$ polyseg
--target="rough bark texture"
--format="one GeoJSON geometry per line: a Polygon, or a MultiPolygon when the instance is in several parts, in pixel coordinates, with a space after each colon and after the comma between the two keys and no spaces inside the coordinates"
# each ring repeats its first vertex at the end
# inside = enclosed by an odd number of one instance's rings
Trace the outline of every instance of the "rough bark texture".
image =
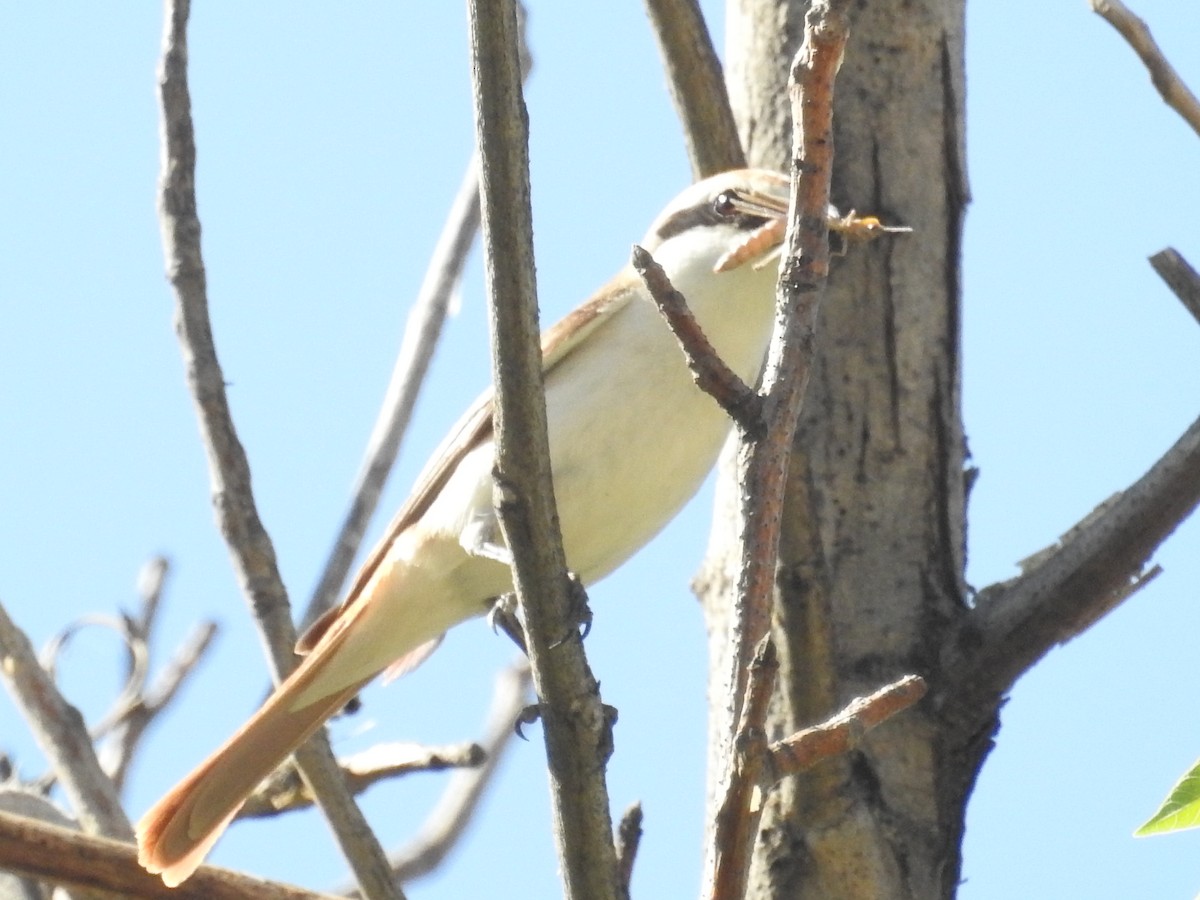
{"type": "MultiPolygon", "coordinates": [[[[771,715],[772,738],[824,719],[849,700],[911,671],[926,676],[937,693],[940,646],[964,611],[964,441],[960,409],[959,241],[966,190],[963,141],[963,0],[859,4],[836,92],[834,204],[913,227],[914,234],[851,249],[846,259],[835,260],[820,325],[818,347],[792,460],[779,573],[775,630],[781,661],[779,688],[771,715]]],[[[948,723],[939,721],[935,696],[875,731],[857,752],[789,781],[768,796],[748,897],[867,898],[952,896],[956,887],[965,800],[994,730],[995,708],[948,723]]],[[[802,38],[804,4],[782,0],[730,0],[726,79],[750,163],[785,169],[791,133],[786,87],[789,62],[802,38]]],[[[714,655],[721,653],[729,563],[721,554],[732,542],[721,530],[733,517],[718,514],[708,563],[700,580],[714,655]]],[[[726,686],[712,684],[714,734],[725,732],[726,686]]],[[[733,502],[723,486],[717,503],[733,502]]],[[[726,671],[714,657],[711,672],[726,671]]]]}

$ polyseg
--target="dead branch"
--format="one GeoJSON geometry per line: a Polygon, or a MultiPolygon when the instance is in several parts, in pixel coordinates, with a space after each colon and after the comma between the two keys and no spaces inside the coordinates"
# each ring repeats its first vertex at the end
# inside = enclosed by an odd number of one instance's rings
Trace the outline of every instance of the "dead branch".
{"type": "Polygon", "coordinates": [[[768,633],[760,641],[749,669],[746,689],[733,750],[733,766],[728,786],[717,812],[713,836],[715,867],[711,897],[716,898],[740,898],[744,895],[750,862],[761,816],[761,783],[767,756],[765,721],[779,666],[774,645],[768,633]]]}
{"type": "Polygon", "coordinates": [[[859,745],[867,733],[893,716],[918,702],[927,693],[927,684],[919,676],[907,675],[867,696],[855,699],[835,715],[821,724],[804,729],[789,737],[771,744],[767,769],[771,774],[769,781],[773,783],[810,768],[823,761],[849,752],[859,745]]]}
{"type": "Polygon", "coordinates": [[[320,894],[277,882],[267,881],[209,865],[202,865],[191,879],[176,888],[167,888],[160,879],[144,871],[137,863],[137,850],[133,845],[85,834],[37,820],[0,812],[0,869],[70,888],[104,892],[114,898],[153,898],[157,900],[335,900],[330,895],[320,894]]]}
{"type": "Polygon", "coordinates": [[[528,664],[522,661],[501,671],[497,676],[483,737],[484,761],[477,769],[456,773],[411,842],[389,855],[397,881],[406,883],[435,870],[461,838],[473,817],[484,792],[493,779],[503,753],[515,734],[514,726],[527,704],[531,681],[528,664]]]}
{"type": "Polygon", "coordinates": [[[634,245],[631,264],[640,277],[680,345],[697,386],[714,398],[743,431],[756,432],[762,427],[762,399],[720,357],[689,308],[686,299],[671,283],[664,270],[643,247],[634,245]]]}
{"type": "MultiPolygon", "coordinates": [[[[257,513],[251,485],[249,464],[232,421],[208,313],[206,281],[195,192],[196,148],[187,70],[187,24],[191,0],[167,0],[159,80],[163,153],[159,205],[167,273],[176,297],[175,322],[187,373],[187,383],[196,406],[207,457],[219,528],[228,546],[239,582],[269,653],[275,678],[283,679],[295,665],[292,649],[296,641],[287,596],[279,573],[272,543],[257,513]]],[[[321,732],[295,755],[365,892],[372,898],[397,898],[402,896],[392,882],[382,849],[344,786],[326,738],[321,732]]]]}
{"type": "Polygon", "coordinates": [[[745,168],[746,162],[725,85],[722,67],[697,0],[646,0],[646,7],[663,60],[672,99],[683,129],[694,178],[698,180],[730,169],[745,168]]]}
{"type": "Polygon", "coordinates": [[[1200,324],[1200,275],[1179,252],[1172,248],[1167,248],[1149,257],[1151,265],[1189,312],[1200,324]]]}
{"type": "Polygon", "coordinates": [[[617,897],[616,864],[604,771],[611,748],[611,722],[587,662],[578,630],[585,604],[568,579],[552,491],[534,275],[528,161],[528,126],[519,73],[516,7],[512,0],[472,0],[468,5],[477,142],[481,156],[483,232],[493,351],[496,451],[495,482],[496,506],[503,534],[513,560],[513,578],[526,634],[532,673],[541,705],[561,875],[567,897],[606,900],[617,897]]]}
{"type": "MultiPolygon", "coordinates": [[[[739,578],[731,615],[733,650],[725,683],[732,686],[735,720],[741,723],[743,697],[750,697],[750,658],[769,631],[782,513],[784,486],[793,437],[808,380],[818,312],[825,288],[830,256],[828,221],[833,154],[833,88],[849,32],[848,3],[837,0],[816,0],[806,14],[804,39],[792,65],[790,88],[793,118],[793,187],[778,300],[784,313],[783,328],[772,337],[763,382],[764,430],[760,440],[744,439],[739,452],[742,507],[739,541],[739,578]]],[[[739,791],[738,767],[744,762],[736,751],[728,755],[717,804],[719,824],[708,852],[703,896],[724,900],[742,896],[748,868],[739,861],[738,852],[716,836],[725,829],[732,834],[753,834],[739,791]]]]}
{"type": "Polygon", "coordinates": [[[1200,419],[1139,479],[1070,531],[1052,551],[1033,558],[1022,576],[981,590],[973,613],[966,617],[951,645],[946,680],[959,700],[972,705],[1006,693],[1017,678],[1054,646],[1077,636],[1147,580],[1143,570],[1151,554],[1200,503],[1200,419]]]}
{"type": "Polygon", "coordinates": [[[1134,14],[1119,0],[1091,0],[1092,9],[1113,26],[1138,55],[1149,72],[1152,82],[1166,103],[1180,115],[1196,133],[1200,136],[1200,102],[1178,75],[1174,68],[1165,57],[1152,36],[1146,23],[1134,14]]]}
{"type": "MultiPolygon", "coordinates": [[[[488,758],[484,748],[474,743],[430,747],[408,742],[391,742],[378,745],[338,761],[350,792],[356,796],[379,781],[420,772],[438,771],[450,768],[476,768],[488,758]]],[[[237,818],[263,818],[307,808],[313,805],[314,797],[291,763],[278,768],[254,790],[238,813],[237,818]]]]}
{"type": "Polygon", "coordinates": [[[618,861],[620,884],[623,900],[629,900],[633,869],[642,836],[643,811],[640,801],[630,805],[622,816],[616,833],[615,848],[618,861]]]}
{"type": "Polygon", "coordinates": [[[62,697],[51,678],[39,664],[28,639],[9,617],[4,607],[0,603],[0,671],[11,694],[24,715],[36,740],[49,760],[81,825],[87,832],[132,841],[133,830],[121,807],[116,788],[101,768],[84,722],[78,711],[62,697]]]}

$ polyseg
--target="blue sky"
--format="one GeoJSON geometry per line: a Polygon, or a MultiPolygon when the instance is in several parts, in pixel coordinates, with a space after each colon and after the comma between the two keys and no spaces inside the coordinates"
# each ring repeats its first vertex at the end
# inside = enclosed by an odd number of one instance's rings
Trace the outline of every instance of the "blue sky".
{"type": "MultiPolygon", "coordinates": [[[[228,734],[260,699],[266,671],[211,516],[206,470],[182,376],[154,211],[158,159],[155,81],[161,14],[152,4],[24,5],[0,13],[0,429],[0,597],[39,646],[72,617],[132,603],[135,572],[151,553],[174,560],[159,661],[198,617],[216,617],[226,626],[216,652],[146,743],[129,799],[136,814],[228,734]]],[[[428,253],[472,147],[465,14],[460,4],[366,4],[197,6],[190,41],[199,149],[199,196],[214,329],[260,505],[294,601],[305,600],[327,555],[428,253]]],[[[968,147],[972,195],[965,235],[964,394],[969,446],[981,474],[970,505],[970,579],[978,588],[1015,574],[1015,562],[1051,542],[1096,504],[1136,478],[1200,413],[1200,330],[1145,264],[1145,256],[1171,244],[1200,266],[1198,140],[1158,99],[1132,52],[1082,3],[1024,3],[972,4],[968,26],[968,147]]],[[[1186,523],[1157,556],[1165,575],[1086,635],[1052,654],[1015,689],[968,815],[963,898],[1193,896],[1200,888],[1195,834],[1136,841],[1129,835],[1200,751],[1193,695],[1200,525],[1186,523]]],[[[547,323],[564,314],[617,269],[658,209],[688,180],[688,166],[640,5],[534,3],[529,27],[536,65],[529,89],[540,298],[547,323]]],[[[704,628],[687,584],[703,553],[708,491],[662,537],[591,594],[597,621],[587,647],[607,700],[621,710],[609,780],[616,809],[641,798],[648,818],[633,889],[646,898],[695,895],[703,800],[704,628]]],[[[557,896],[540,740],[513,748],[479,819],[444,874],[411,886],[411,897],[557,896]]],[[[492,675],[515,651],[476,622],[458,629],[424,668],[388,688],[368,690],[366,713],[333,727],[341,751],[400,737],[440,742],[474,737],[487,707],[492,675]]],[[[489,377],[479,264],[475,260],[382,507],[397,506],[428,452],[489,377]]],[[[213,860],[315,887],[340,881],[342,868],[316,815],[233,827],[213,860]]],[[[1200,89],[1200,7],[1163,0],[1136,4],[1192,87],[1200,89]]],[[[374,789],[364,804],[389,844],[412,833],[444,779],[433,774],[374,789]]],[[[95,714],[115,687],[118,648],[101,634],[73,645],[63,674],[66,692],[95,714]]],[[[42,763],[8,698],[0,699],[0,744],[32,775],[42,763]]],[[[721,6],[706,4],[719,31],[721,6]]]]}

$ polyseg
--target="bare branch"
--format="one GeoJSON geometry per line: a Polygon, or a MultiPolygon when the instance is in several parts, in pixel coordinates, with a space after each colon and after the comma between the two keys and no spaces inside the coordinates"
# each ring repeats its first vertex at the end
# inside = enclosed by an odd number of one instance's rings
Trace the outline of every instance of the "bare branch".
{"type": "Polygon", "coordinates": [[[681,122],[694,177],[698,180],[730,169],[745,168],[746,161],[734,120],[720,62],[697,0],[646,0],[646,8],[663,58],[673,102],[681,122]]]}
{"type": "Polygon", "coordinates": [[[142,692],[149,667],[148,646],[136,633],[129,617],[98,614],[84,615],[70,623],[53,636],[44,648],[40,657],[40,663],[52,679],[57,679],[57,669],[60,656],[77,634],[86,627],[95,626],[108,629],[120,638],[127,652],[126,681],[110,709],[91,730],[93,739],[106,735],[126,713],[130,707],[138,702],[142,692]]]}
{"type": "Polygon", "coordinates": [[[634,802],[622,816],[618,826],[615,844],[623,900],[629,900],[633,869],[642,836],[643,810],[640,802],[634,802]]]}
{"type": "Polygon", "coordinates": [[[866,697],[857,698],[835,715],[819,725],[804,729],[789,737],[772,744],[769,749],[769,769],[775,782],[810,768],[823,761],[850,751],[859,745],[868,732],[893,716],[917,703],[927,693],[927,684],[919,676],[907,675],[866,697]]]}
{"type": "Polygon", "coordinates": [[[132,841],[133,830],[121,807],[116,788],[100,766],[84,722],[78,711],[63,698],[48,675],[39,664],[27,637],[10,619],[4,607],[0,603],[0,670],[11,695],[23,713],[39,745],[48,758],[81,825],[87,832],[132,841]]]}
{"type": "Polygon", "coordinates": [[[718,809],[713,834],[716,870],[712,880],[711,899],[739,898],[744,895],[751,857],[761,818],[760,786],[767,761],[767,746],[764,725],[779,666],[775,647],[768,633],[759,643],[749,668],[746,691],[734,744],[733,767],[728,788],[718,809]]]}
{"type": "Polygon", "coordinates": [[[201,866],[192,878],[178,887],[170,888],[138,866],[136,848],[129,844],[92,836],[36,820],[0,812],[0,869],[72,888],[98,891],[125,898],[155,898],[159,900],[335,900],[330,896],[279,883],[264,880],[208,865],[201,866]]]}
{"type": "Polygon", "coordinates": [[[808,380],[819,310],[830,263],[828,216],[833,153],[832,115],[834,82],[848,34],[848,23],[841,5],[817,1],[806,16],[805,39],[793,65],[791,86],[795,134],[792,212],[788,225],[779,300],[784,310],[784,330],[777,329],[770,346],[763,382],[765,428],[761,440],[750,442],[743,450],[743,508],[755,512],[743,516],[746,526],[741,538],[741,575],[735,602],[736,680],[735,696],[740,701],[746,690],[746,672],[756,646],[768,632],[784,491],[783,486],[794,433],[808,380]]]}
{"type": "Polygon", "coordinates": [[[492,701],[484,731],[485,760],[477,769],[456,773],[412,841],[407,845],[392,853],[390,857],[397,880],[405,884],[436,869],[460,839],[478,807],[478,803],[494,776],[503,753],[515,734],[514,725],[525,707],[531,683],[529,666],[523,661],[501,671],[496,678],[492,701]]]}
{"type": "Polygon", "coordinates": [[[1091,0],[1092,9],[1113,26],[1139,56],[1149,72],[1153,83],[1165,102],[1181,116],[1199,136],[1200,134],[1200,102],[1171,66],[1154,40],[1145,22],[1134,14],[1119,0],[1091,0]]]}
{"type": "MultiPolygon", "coordinates": [[[[449,768],[472,768],[480,766],[486,759],[486,751],[478,744],[468,743],[435,747],[429,747],[410,742],[391,742],[378,745],[338,761],[348,787],[355,796],[379,781],[419,772],[439,771],[449,768]]],[[[279,767],[254,790],[238,813],[236,818],[265,818],[310,807],[315,801],[293,765],[288,764],[279,767]]]]}
{"type": "Polygon", "coordinates": [[[762,404],[760,396],[726,365],[704,333],[682,294],[674,288],[665,272],[648,251],[636,244],[633,249],[631,262],[681,346],[697,386],[714,398],[743,431],[755,433],[762,428],[762,404]]]}
{"type": "Polygon", "coordinates": [[[308,626],[337,600],[394,463],[441,334],[453,292],[460,279],[479,225],[479,178],[477,157],[472,156],[431,257],[423,281],[410,312],[398,356],[352,492],[351,502],[319,581],[302,618],[302,628],[308,626]]]}
{"type": "MultiPolygon", "coordinates": [[[[738,457],[741,492],[738,584],[731,613],[733,651],[723,683],[731,686],[737,732],[728,739],[740,742],[754,738],[754,731],[742,732],[746,704],[758,694],[751,682],[751,657],[769,632],[788,461],[810,371],[818,314],[828,274],[830,254],[828,223],[833,155],[833,88],[849,34],[848,3],[841,0],[816,0],[806,14],[803,43],[792,64],[790,87],[793,121],[793,162],[791,206],[778,300],[782,321],[771,341],[763,382],[763,431],[760,438],[743,434],[738,457]]],[[[749,857],[757,828],[743,793],[747,782],[738,772],[754,760],[739,748],[729,754],[718,791],[717,820],[707,852],[702,897],[735,898],[744,890],[747,867],[740,857],[749,857]]]]}
{"type": "Polygon", "coordinates": [[[1138,481],[1106,503],[1063,537],[1058,546],[1031,559],[1021,577],[985,588],[978,596],[975,612],[967,617],[954,642],[946,680],[962,702],[973,704],[1007,692],[1016,678],[1054,646],[1075,637],[1118,604],[1147,579],[1142,569],[1153,552],[1200,502],[1200,418],[1138,481]]]}
{"type": "Polygon", "coordinates": [[[155,556],[146,562],[138,573],[137,590],[141,602],[137,622],[140,633],[148,636],[153,628],[162,597],[166,579],[170,571],[170,561],[164,556],[155,556]]]}
{"type": "MultiPolygon", "coordinates": [[[[473,154],[437,241],[408,319],[397,359],[353,489],[351,503],[319,581],[301,620],[302,629],[308,627],[337,600],[392,468],[441,333],[454,290],[460,280],[480,222],[478,154],[473,154]]],[[[521,70],[523,79],[528,77],[533,64],[525,33],[523,7],[518,3],[521,70]]]]}
{"type": "Polygon", "coordinates": [[[1151,265],[1195,319],[1200,323],[1200,275],[1179,252],[1172,248],[1167,248],[1150,257],[1151,265]]]}
{"type": "Polygon", "coordinates": [[[477,141],[481,156],[483,229],[496,399],[496,506],[504,537],[513,559],[513,578],[524,624],[535,685],[539,694],[550,775],[561,875],[567,897],[608,900],[619,895],[604,767],[611,750],[611,724],[585,657],[578,629],[586,606],[567,578],[551,482],[533,264],[526,111],[520,89],[516,10],[512,0],[472,0],[468,4],[477,141]]]}
{"type": "Polygon", "coordinates": [[[211,621],[198,624],[179,647],[168,664],[155,680],[153,686],[136,697],[112,723],[111,735],[102,752],[105,766],[119,789],[123,788],[129,766],[144,734],[155,718],[167,708],[189,676],[195,671],[211,646],[219,630],[216,623],[211,621]]]}
{"type": "Polygon", "coordinates": [[[294,642],[287,597],[278,571],[273,547],[255,508],[248,460],[237,436],[224,389],[225,381],[216,353],[207,306],[206,283],[195,194],[195,143],[187,76],[186,26],[190,0],[168,0],[160,81],[163,152],[159,205],[167,273],[176,297],[175,322],[186,370],[187,384],[195,403],[208,460],[214,505],[220,530],[228,545],[237,577],[258,621],[278,674],[287,672],[294,642]]]}
{"type": "MultiPolygon", "coordinates": [[[[257,513],[252,492],[249,464],[231,418],[207,309],[206,282],[195,193],[195,141],[187,76],[187,23],[191,0],[167,0],[159,81],[163,148],[159,205],[167,273],[176,297],[175,321],[187,372],[187,384],[195,402],[208,458],[213,497],[219,528],[229,548],[237,577],[253,613],[277,680],[287,676],[295,664],[292,648],[296,642],[287,596],[278,569],[272,543],[257,513]]],[[[295,754],[366,894],[376,899],[402,896],[392,882],[384,854],[346,789],[324,734],[319,734],[295,754]]]]}

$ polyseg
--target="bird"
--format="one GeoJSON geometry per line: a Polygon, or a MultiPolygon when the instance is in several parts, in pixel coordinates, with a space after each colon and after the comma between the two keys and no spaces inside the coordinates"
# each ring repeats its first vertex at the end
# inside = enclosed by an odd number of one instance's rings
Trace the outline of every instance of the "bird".
{"type": "MultiPolygon", "coordinates": [[[[494,600],[513,589],[493,500],[493,401],[490,389],[473,404],[434,452],[408,498],[358,572],[344,600],[317,621],[296,645],[303,659],[253,716],[230,738],[145,813],[136,826],[140,865],[173,888],[195,871],[258,783],[384,669],[399,673],[422,661],[451,626],[487,612],[494,600]]],[[[541,336],[552,479],[568,568],[587,586],[606,576],[658,533],[697,491],[716,460],[732,423],[724,409],[696,385],[680,346],[638,274],[627,264],[613,279],[541,336]]],[[[779,252],[791,188],[787,176],[761,169],[740,169],[708,177],[683,190],[653,221],[641,244],[665,270],[724,363],[745,382],[753,385],[763,365],[773,323],[777,266],[768,265],[779,252]]]]}

